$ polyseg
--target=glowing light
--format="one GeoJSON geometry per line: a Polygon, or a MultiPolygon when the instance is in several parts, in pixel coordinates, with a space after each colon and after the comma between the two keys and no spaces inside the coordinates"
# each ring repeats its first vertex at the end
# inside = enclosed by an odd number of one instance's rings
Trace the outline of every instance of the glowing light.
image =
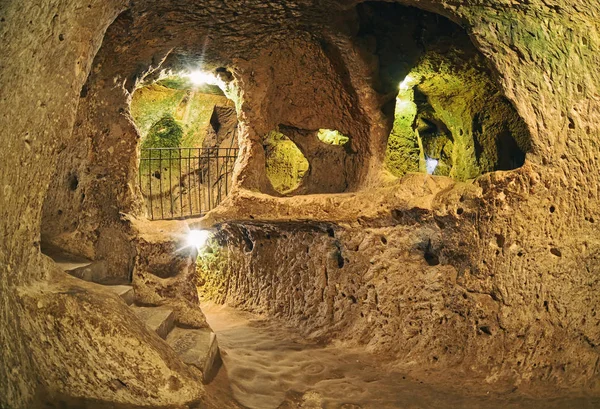
{"type": "Polygon", "coordinates": [[[399,88],[402,91],[407,91],[415,85],[414,83],[416,79],[412,76],[410,74],[406,76],[404,80],[400,83],[399,88]]]}
{"type": "Polygon", "coordinates": [[[439,161],[436,159],[426,157],[426,170],[429,175],[433,174],[438,165],[439,161]]]}
{"type": "Polygon", "coordinates": [[[337,130],[323,129],[319,129],[317,136],[322,142],[332,145],[344,145],[349,141],[349,137],[342,134],[337,130]]]}
{"type": "Polygon", "coordinates": [[[198,85],[204,85],[204,84],[221,86],[222,81],[213,74],[211,73],[197,70],[189,73],[187,76],[193,84],[198,85]]]}
{"type": "Polygon", "coordinates": [[[205,230],[190,230],[188,234],[187,240],[188,246],[198,249],[198,250],[204,247],[210,237],[210,232],[205,230]]]}
{"type": "Polygon", "coordinates": [[[413,106],[414,104],[412,101],[398,98],[396,100],[396,110],[405,110],[413,106]]]}

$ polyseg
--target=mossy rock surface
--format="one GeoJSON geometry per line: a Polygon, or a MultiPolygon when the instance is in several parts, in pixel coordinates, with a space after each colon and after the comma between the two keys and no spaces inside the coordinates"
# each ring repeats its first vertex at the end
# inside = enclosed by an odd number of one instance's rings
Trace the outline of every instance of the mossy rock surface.
{"type": "Polygon", "coordinates": [[[309,163],[296,144],[283,134],[276,131],[272,131],[265,136],[263,140],[266,161],[265,165],[267,177],[276,191],[282,194],[287,194],[292,192],[297,189],[300,185],[304,176],[309,171],[309,163]]]}
{"type": "MultiPolygon", "coordinates": [[[[514,169],[523,165],[526,153],[530,150],[530,135],[526,125],[496,83],[485,58],[476,48],[467,32],[460,26],[447,19],[432,15],[424,15],[416,9],[402,9],[392,4],[378,4],[366,2],[358,6],[361,29],[360,36],[373,45],[378,61],[378,77],[373,86],[382,95],[397,95],[393,122],[384,159],[385,167],[394,175],[400,177],[409,172],[426,172],[426,158],[439,160],[434,174],[443,174],[462,181],[474,178],[486,172],[514,169]],[[431,122],[436,126],[421,126],[424,120],[431,122]]],[[[533,50],[543,49],[538,40],[546,35],[530,39],[533,50]]]]}
{"type": "Polygon", "coordinates": [[[476,55],[469,55],[467,59],[458,49],[442,54],[432,51],[425,54],[409,75],[418,79],[413,89],[399,91],[397,100],[393,127],[389,137],[385,160],[386,167],[393,174],[400,177],[408,172],[425,171],[425,158],[432,158],[440,161],[434,174],[449,176],[462,181],[474,178],[484,173],[496,170],[508,170],[520,167],[524,162],[526,153],[530,147],[530,136],[524,122],[513,107],[494,84],[482,58],[476,55]]]}
{"type": "Polygon", "coordinates": [[[137,127],[143,143],[153,124],[166,115],[170,115],[178,121],[183,129],[183,133],[181,145],[187,147],[201,147],[210,126],[210,122],[215,106],[234,106],[233,102],[227,99],[223,94],[215,91],[213,86],[205,86],[193,88],[184,88],[189,83],[182,80],[166,79],[153,84],[139,88],[134,92],[130,110],[132,118],[137,127]]]}
{"type": "Polygon", "coordinates": [[[397,99],[396,104],[393,128],[388,140],[385,159],[385,166],[395,176],[400,177],[409,172],[417,172],[419,168],[420,149],[416,134],[413,128],[417,113],[417,106],[412,100],[412,95],[403,95],[397,99]]]}
{"type": "Polygon", "coordinates": [[[153,124],[148,133],[148,135],[142,144],[142,148],[176,148],[180,146],[183,135],[183,130],[180,124],[169,114],[167,114],[153,124]]]}
{"type": "Polygon", "coordinates": [[[198,286],[199,294],[202,299],[218,302],[223,302],[225,297],[227,280],[228,257],[228,252],[227,247],[221,247],[214,241],[210,241],[205,249],[201,250],[196,261],[196,269],[198,277],[198,286]]]}

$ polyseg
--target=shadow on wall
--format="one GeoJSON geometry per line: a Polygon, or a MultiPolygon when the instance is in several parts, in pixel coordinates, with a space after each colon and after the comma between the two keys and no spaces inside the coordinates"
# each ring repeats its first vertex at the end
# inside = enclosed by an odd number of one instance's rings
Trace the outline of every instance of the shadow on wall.
{"type": "Polygon", "coordinates": [[[496,84],[485,59],[476,49],[463,29],[446,18],[414,8],[378,2],[369,2],[358,5],[361,26],[359,36],[376,44],[380,75],[377,92],[392,97],[384,110],[388,117],[393,118],[384,161],[386,169],[398,178],[409,172],[426,172],[431,174],[448,176],[461,181],[474,178],[486,172],[516,169],[524,164],[526,152],[530,150],[530,135],[524,122],[496,84]]]}

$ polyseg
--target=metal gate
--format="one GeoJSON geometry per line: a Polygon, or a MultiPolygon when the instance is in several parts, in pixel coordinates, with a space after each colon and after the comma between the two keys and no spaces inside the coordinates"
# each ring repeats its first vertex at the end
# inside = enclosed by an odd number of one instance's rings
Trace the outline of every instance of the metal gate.
{"type": "Polygon", "coordinates": [[[218,148],[152,148],[142,149],[140,157],[139,176],[139,185],[147,207],[148,214],[152,220],[180,219],[191,217],[201,217],[220,204],[223,199],[228,195],[232,182],[231,178],[238,152],[238,148],[218,148]]]}

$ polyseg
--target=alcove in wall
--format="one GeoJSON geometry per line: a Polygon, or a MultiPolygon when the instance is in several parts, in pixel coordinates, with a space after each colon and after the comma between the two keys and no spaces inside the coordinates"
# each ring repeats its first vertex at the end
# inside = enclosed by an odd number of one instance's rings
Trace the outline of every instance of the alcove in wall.
{"type": "Polygon", "coordinates": [[[379,63],[379,76],[378,91],[390,98],[384,112],[390,119],[391,127],[384,160],[386,169],[398,178],[409,172],[426,172],[431,174],[447,176],[463,181],[491,171],[516,169],[524,164],[526,152],[530,149],[530,134],[523,120],[498,86],[485,58],[475,47],[464,29],[446,18],[414,8],[389,3],[367,2],[357,6],[361,24],[359,36],[374,42],[379,63]]]}

